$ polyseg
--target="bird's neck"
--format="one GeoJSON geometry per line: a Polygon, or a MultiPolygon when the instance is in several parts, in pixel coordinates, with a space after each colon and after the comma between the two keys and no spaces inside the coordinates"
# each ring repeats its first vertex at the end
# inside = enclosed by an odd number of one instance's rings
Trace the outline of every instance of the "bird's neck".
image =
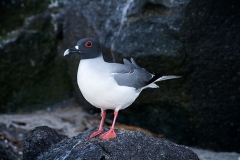
{"type": "Polygon", "coordinates": [[[83,52],[79,55],[81,55],[81,59],[94,59],[100,57],[102,57],[102,54],[100,50],[86,50],[82,51],[83,52]]]}
{"type": "Polygon", "coordinates": [[[90,59],[81,59],[78,70],[78,75],[81,75],[87,72],[91,72],[92,74],[96,72],[99,72],[107,69],[104,68],[106,68],[105,65],[106,67],[106,62],[104,61],[102,56],[99,57],[90,59]]]}
{"type": "Polygon", "coordinates": [[[93,64],[94,62],[95,64],[104,63],[105,62],[102,55],[99,56],[95,58],[87,59],[81,59],[80,62],[83,63],[93,64]]]}

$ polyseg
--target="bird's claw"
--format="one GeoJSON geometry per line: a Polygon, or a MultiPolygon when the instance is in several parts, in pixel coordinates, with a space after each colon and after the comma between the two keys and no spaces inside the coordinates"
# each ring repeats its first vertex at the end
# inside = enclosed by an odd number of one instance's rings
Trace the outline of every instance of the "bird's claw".
{"type": "Polygon", "coordinates": [[[94,132],[90,135],[89,139],[90,139],[98,135],[103,131],[101,130],[99,130],[94,132]]]}
{"type": "Polygon", "coordinates": [[[115,133],[114,129],[110,129],[110,130],[101,135],[100,136],[101,139],[106,139],[104,140],[108,139],[111,139],[116,137],[116,133],[115,133]]]}

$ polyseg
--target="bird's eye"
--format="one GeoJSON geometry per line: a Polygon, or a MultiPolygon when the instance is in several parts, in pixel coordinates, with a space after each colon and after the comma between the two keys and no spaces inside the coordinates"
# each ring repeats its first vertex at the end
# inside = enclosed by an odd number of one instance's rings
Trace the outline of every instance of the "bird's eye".
{"type": "Polygon", "coordinates": [[[88,48],[92,47],[92,41],[87,41],[85,44],[86,47],[88,48]]]}

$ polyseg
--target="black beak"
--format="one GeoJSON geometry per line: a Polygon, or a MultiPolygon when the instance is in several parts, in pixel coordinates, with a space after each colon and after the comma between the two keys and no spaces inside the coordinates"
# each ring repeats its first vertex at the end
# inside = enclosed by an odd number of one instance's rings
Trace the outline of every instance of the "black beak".
{"type": "Polygon", "coordinates": [[[64,53],[64,56],[68,55],[70,53],[77,53],[77,54],[81,53],[81,51],[76,49],[77,48],[69,48],[71,49],[67,49],[64,53]]]}

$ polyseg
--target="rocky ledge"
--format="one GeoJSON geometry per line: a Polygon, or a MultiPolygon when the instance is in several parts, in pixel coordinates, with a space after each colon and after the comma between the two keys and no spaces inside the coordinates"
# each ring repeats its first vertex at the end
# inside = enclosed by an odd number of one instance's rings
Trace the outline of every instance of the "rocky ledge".
{"type": "MultiPolygon", "coordinates": [[[[186,146],[176,144],[167,140],[163,139],[154,138],[148,135],[141,132],[136,131],[116,130],[117,138],[109,140],[103,140],[98,137],[87,140],[89,136],[93,131],[93,130],[86,131],[72,138],[59,134],[54,130],[46,126],[42,126],[34,129],[24,141],[23,159],[62,159],[60,160],[69,159],[135,159],[150,159],[167,160],[171,159],[192,160],[199,160],[198,156],[186,146]]],[[[104,127],[104,131],[108,130],[104,127]]]]}

